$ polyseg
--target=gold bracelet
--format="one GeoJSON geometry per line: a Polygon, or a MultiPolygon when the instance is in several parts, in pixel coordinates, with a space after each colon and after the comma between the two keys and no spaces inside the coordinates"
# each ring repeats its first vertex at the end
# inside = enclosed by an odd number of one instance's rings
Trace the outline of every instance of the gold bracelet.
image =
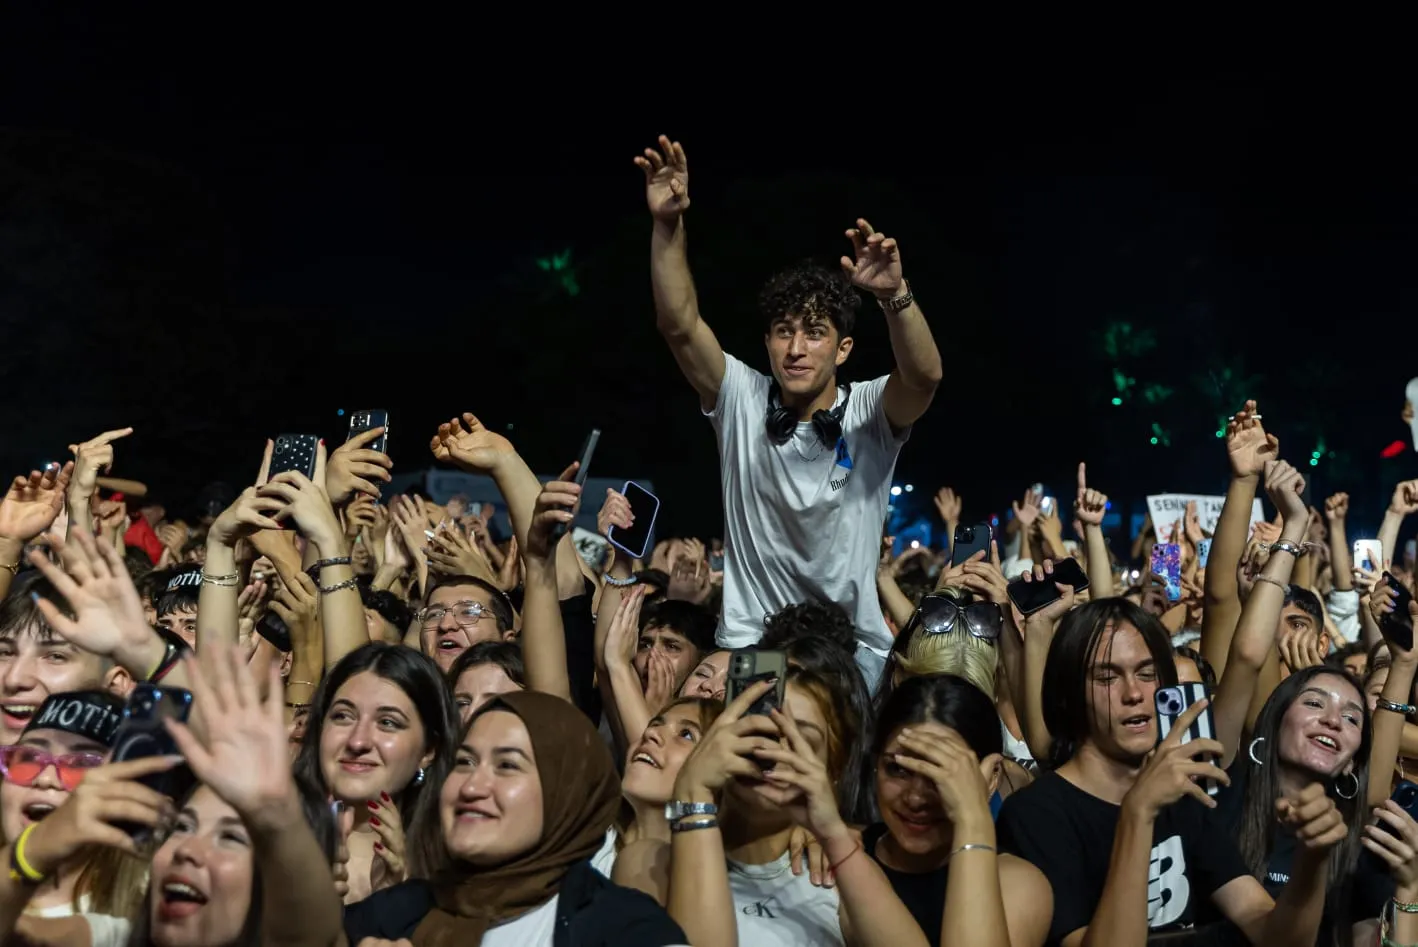
{"type": "Polygon", "coordinates": [[[18,571],[20,567],[20,563],[18,561],[12,564],[0,562],[0,569],[8,570],[13,575],[17,575],[18,571]]]}

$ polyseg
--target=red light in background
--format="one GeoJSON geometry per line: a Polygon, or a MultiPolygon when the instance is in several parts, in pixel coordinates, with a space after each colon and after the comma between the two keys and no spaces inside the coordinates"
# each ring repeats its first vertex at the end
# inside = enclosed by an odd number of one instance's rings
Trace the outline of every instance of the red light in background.
{"type": "Polygon", "coordinates": [[[1381,451],[1381,458],[1388,459],[1399,456],[1407,449],[1404,441],[1396,440],[1381,451]]]}

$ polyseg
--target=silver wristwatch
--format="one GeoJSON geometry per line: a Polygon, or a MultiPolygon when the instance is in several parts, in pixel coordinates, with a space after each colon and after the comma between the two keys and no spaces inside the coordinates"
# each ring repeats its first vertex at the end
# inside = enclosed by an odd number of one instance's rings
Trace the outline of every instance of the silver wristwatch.
{"type": "Polygon", "coordinates": [[[718,806],[712,803],[702,803],[671,801],[666,803],[664,811],[667,822],[673,823],[690,816],[716,816],[718,812],[718,806]]]}
{"type": "Polygon", "coordinates": [[[910,307],[915,299],[907,281],[903,279],[902,286],[904,291],[901,295],[890,298],[877,298],[878,303],[883,310],[893,313],[899,313],[910,307]]]}

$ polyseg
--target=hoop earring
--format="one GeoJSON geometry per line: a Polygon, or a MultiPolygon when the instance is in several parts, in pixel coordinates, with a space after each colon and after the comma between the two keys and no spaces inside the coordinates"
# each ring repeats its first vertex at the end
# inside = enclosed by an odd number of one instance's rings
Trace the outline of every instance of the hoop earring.
{"type": "Polygon", "coordinates": [[[1358,795],[1359,789],[1359,781],[1357,776],[1352,771],[1342,774],[1334,780],[1334,792],[1341,798],[1347,801],[1352,800],[1358,795]],[[1339,780],[1344,776],[1348,776],[1352,782],[1352,789],[1347,793],[1341,790],[1339,780]]]}
{"type": "Polygon", "coordinates": [[[1248,753],[1249,757],[1254,764],[1258,766],[1264,766],[1263,761],[1257,757],[1256,751],[1257,745],[1265,741],[1265,737],[1257,737],[1249,743],[1248,753]]]}
{"type": "Polygon", "coordinates": [[[425,779],[425,768],[419,767],[412,782],[414,786],[422,785],[425,779]]]}

